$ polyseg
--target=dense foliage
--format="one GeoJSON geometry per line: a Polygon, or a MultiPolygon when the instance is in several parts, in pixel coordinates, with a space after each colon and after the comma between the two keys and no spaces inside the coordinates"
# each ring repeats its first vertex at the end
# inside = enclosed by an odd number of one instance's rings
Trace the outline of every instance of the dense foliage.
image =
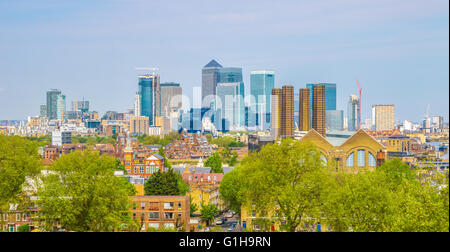
{"type": "Polygon", "coordinates": [[[159,170],[150,177],[146,182],[144,186],[145,195],[184,195],[188,192],[189,188],[187,184],[183,181],[181,175],[177,173],[172,169],[169,169],[164,172],[162,172],[159,170]]]}
{"type": "Polygon", "coordinates": [[[164,147],[165,146],[177,140],[179,140],[179,134],[175,132],[171,132],[168,134],[164,135],[164,137],[156,136],[142,135],[138,137],[138,140],[141,144],[146,145],[160,145],[164,147]]]}
{"type": "Polygon", "coordinates": [[[232,209],[238,209],[242,206],[249,212],[256,211],[258,216],[271,218],[265,219],[267,226],[277,223],[285,230],[294,231],[302,229],[307,225],[320,223],[334,231],[360,231],[365,232],[374,231],[379,232],[396,231],[449,231],[448,184],[448,176],[439,176],[419,182],[414,171],[407,165],[396,159],[388,161],[374,171],[362,171],[358,173],[344,172],[337,172],[327,168],[321,160],[319,151],[311,144],[285,139],[281,144],[265,145],[260,152],[250,154],[236,169],[224,176],[220,189],[221,196],[228,202],[232,209]]]}
{"type": "Polygon", "coordinates": [[[112,231],[117,229],[125,222],[130,220],[125,217],[129,215],[129,197],[135,194],[135,188],[125,178],[114,176],[114,172],[117,167],[117,162],[115,158],[108,156],[99,156],[98,152],[88,151],[76,151],[69,154],[61,156],[58,160],[54,162],[49,171],[42,178],[42,184],[38,192],[39,199],[38,204],[41,208],[40,214],[46,230],[54,230],[59,222],[62,228],[74,231],[112,231]]]}
{"type": "Polygon", "coordinates": [[[214,154],[207,158],[207,159],[204,164],[205,167],[211,167],[211,173],[223,173],[222,163],[222,159],[218,153],[214,153],[214,154]]]}
{"type": "Polygon", "coordinates": [[[207,221],[207,225],[209,225],[211,221],[213,221],[215,217],[219,214],[219,211],[216,205],[209,203],[211,204],[206,205],[202,204],[201,206],[201,210],[200,212],[203,219],[207,221]]]}

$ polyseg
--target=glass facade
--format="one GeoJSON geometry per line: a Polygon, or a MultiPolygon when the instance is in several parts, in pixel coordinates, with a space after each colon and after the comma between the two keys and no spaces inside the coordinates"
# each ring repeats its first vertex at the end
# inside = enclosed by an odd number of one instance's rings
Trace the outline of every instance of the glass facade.
{"type": "Polygon", "coordinates": [[[348,117],[348,130],[351,131],[355,131],[359,129],[358,120],[359,100],[357,96],[355,95],[351,95],[349,99],[348,106],[347,119],[348,117]]]}
{"type": "Polygon", "coordinates": [[[326,110],[325,113],[325,120],[326,118],[325,126],[327,130],[335,130],[342,131],[343,129],[344,111],[342,110],[326,110]]]}
{"type": "Polygon", "coordinates": [[[371,167],[376,167],[376,160],[375,156],[371,153],[369,152],[368,166],[371,167]]]}
{"type": "Polygon", "coordinates": [[[274,71],[261,70],[259,71],[252,71],[250,78],[250,83],[251,105],[249,113],[249,119],[248,126],[255,129],[260,130],[268,130],[271,126],[271,105],[272,103],[271,98],[272,90],[274,87],[275,79],[275,75],[274,71]]]}
{"type": "Polygon", "coordinates": [[[216,94],[216,89],[218,81],[219,75],[219,71],[222,67],[221,65],[214,60],[213,60],[203,67],[202,72],[202,108],[210,108],[211,104],[211,103],[214,99],[214,97],[216,94]]]}
{"type": "MultiPolygon", "coordinates": [[[[310,89],[310,102],[311,106],[313,103],[314,98],[313,91],[313,86],[318,85],[324,85],[325,87],[325,111],[328,110],[336,110],[337,105],[336,104],[336,84],[334,83],[310,83],[305,86],[309,89],[310,89]]],[[[313,114],[313,107],[312,105],[311,107],[311,128],[312,126],[312,122],[313,122],[312,118],[313,114]]]]}
{"type": "Polygon", "coordinates": [[[48,91],[47,92],[47,105],[46,103],[47,116],[50,120],[53,119],[57,119],[57,99],[61,92],[60,90],[53,89],[48,91]]]}
{"type": "Polygon", "coordinates": [[[365,150],[358,150],[357,153],[357,165],[360,167],[364,167],[365,165],[365,150]]]}
{"type": "Polygon", "coordinates": [[[347,158],[346,162],[346,166],[349,167],[353,167],[354,165],[354,155],[352,152],[347,158]]]}
{"type": "Polygon", "coordinates": [[[59,94],[57,97],[57,119],[60,120],[64,120],[65,116],[66,108],[66,99],[65,95],[59,94]]]}
{"type": "Polygon", "coordinates": [[[155,122],[155,117],[160,116],[161,100],[160,102],[160,92],[159,75],[155,74],[149,75],[139,76],[139,92],[141,96],[141,115],[149,117],[149,125],[153,126],[155,122]]]}
{"type": "Polygon", "coordinates": [[[245,116],[244,93],[244,82],[236,82],[234,83],[219,83],[216,90],[217,95],[215,103],[217,110],[221,110],[220,116],[222,120],[215,120],[215,125],[217,130],[220,131],[238,130],[242,129],[245,125],[245,116]]]}

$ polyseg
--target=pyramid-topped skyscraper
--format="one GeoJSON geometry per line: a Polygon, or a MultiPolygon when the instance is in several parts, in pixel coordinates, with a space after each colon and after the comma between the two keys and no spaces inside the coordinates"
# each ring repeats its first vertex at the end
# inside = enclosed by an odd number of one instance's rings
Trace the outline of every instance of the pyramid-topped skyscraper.
{"type": "Polygon", "coordinates": [[[208,64],[203,67],[202,72],[202,108],[210,108],[213,101],[216,94],[216,90],[219,74],[218,74],[220,70],[222,67],[218,62],[213,59],[208,64]]]}

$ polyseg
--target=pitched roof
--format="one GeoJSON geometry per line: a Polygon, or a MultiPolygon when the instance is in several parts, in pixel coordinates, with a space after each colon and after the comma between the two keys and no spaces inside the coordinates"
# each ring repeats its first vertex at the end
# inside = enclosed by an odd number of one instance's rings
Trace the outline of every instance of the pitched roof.
{"type": "Polygon", "coordinates": [[[206,68],[213,67],[222,68],[222,67],[218,62],[213,59],[214,60],[212,60],[206,65],[203,67],[206,68]]]}

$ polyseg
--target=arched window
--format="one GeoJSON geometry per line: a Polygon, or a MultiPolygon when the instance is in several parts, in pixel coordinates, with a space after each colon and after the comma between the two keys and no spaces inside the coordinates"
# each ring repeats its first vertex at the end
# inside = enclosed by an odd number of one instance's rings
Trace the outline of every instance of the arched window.
{"type": "Polygon", "coordinates": [[[353,167],[354,163],[354,155],[352,152],[347,158],[346,163],[347,167],[353,167]]]}
{"type": "Polygon", "coordinates": [[[365,165],[365,150],[358,150],[357,153],[357,165],[360,167],[364,167],[365,165]]]}
{"type": "Polygon", "coordinates": [[[321,154],[321,159],[324,165],[327,165],[327,159],[325,155],[323,154],[321,154]]]}
{"type": "Polygon", "coordinates": [[[369,167],[375,167],[376,165],[376,160],[375,156],[371,153],[369,151],[369,156],[368,163],[369,167]]]}

